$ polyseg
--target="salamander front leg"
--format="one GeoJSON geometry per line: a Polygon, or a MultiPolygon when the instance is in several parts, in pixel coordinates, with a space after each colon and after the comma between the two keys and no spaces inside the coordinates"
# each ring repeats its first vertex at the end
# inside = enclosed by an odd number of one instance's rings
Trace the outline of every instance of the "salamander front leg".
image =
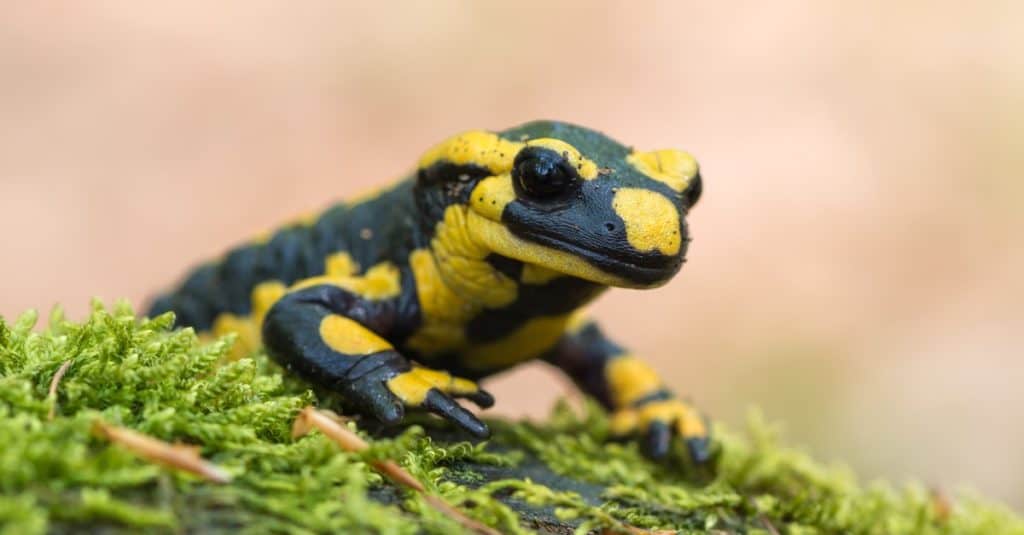
{"type": "Polygon", "coordinates": [[[453,422],[475,436],[484,437],[490,435],[487,426],[454,399],[465,397],[485,409],[493,404],[493,397],[472,381],[412,364],[395,350],[385,338],[395,313],[390,302],[365,299],[337,286],[317,285],[288,293],[272,306],[263,322],[263,339],[269,353],[278,363],[308,380],[339,393],[360,412],[372,416],[388,426],[402,421],[406,407],[423,408],[453,422]]]}
{"type": "Polygon", "coordinates": [[[599,400],[611,413],[611,432],[619,436],[642,435],[645,454],[655,459],[665,458],[673,441],[677,436],[684,441],[693,460],[698,463],[705,463],[710,457],[710,431],[704,417],[688,403],[677,398],[663,383],[651,367],[606,338],[595,324],[587,322],[573,328],[562,337],[557,346],[548,353],[546,359],[567,373],[583,391],[599,400]]]}

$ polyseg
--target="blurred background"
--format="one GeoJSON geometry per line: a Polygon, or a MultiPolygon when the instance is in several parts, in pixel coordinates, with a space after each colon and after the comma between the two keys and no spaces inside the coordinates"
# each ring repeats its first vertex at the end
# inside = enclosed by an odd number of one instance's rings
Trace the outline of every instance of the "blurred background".
{"type": "MultiPolygon", "coordinates": [[[[82,316],[92,295],[141,303],[196,262],[295,215],[403,176],[426,148],[454,133],[473,128],[500,129],[539,117],[589,124],[639,148],[684,147],[701,160],[706,193],[690,219],[695,240],[685,269],[669,286],[653,292],[612,290],[593,309],[616,337],[653,361],[679,391],[688,393],[717,419],[737,427],[752,404],[786,425],[789,438],[825,460],[844,460],[868,478],[915,479],[950,490],[970,486],[1024,510],[1024,357],[1021,340],[1024,329],[1024,184],[1020,171],[1024,162],[1024,2],[846,2],[715,2],[519,2],[291,3],[21,2],[6,5],[0,23],[0,316],[62,303],[74,318],[82,316]]],[[[540,415],[567,389],[542,365],[528,365],[493,382],[503,415],[540,415]]]]}

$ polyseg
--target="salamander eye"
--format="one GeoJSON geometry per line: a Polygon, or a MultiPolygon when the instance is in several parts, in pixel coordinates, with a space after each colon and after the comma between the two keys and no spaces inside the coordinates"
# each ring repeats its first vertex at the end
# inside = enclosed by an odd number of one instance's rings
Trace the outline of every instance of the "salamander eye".
{"type": "Polygon", "coordinates": [[[519,152],[513,163],[512,176],[518,187],[527,195],[534,198],[547,198],[556,196],[567,191],[576,184],[578,177],[576,170],[563,156],[552,150],[538,147],[527,147],[519,152]]]}

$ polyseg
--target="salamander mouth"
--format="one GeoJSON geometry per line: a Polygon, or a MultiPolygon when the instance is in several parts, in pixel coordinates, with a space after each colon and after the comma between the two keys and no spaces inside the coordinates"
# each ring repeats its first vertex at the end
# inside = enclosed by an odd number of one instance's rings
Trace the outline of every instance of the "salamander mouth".
{"type": "MultiPolygon", "coordinates": [[[[622,259],[601,251],[583,247],[544,233],[519,233],[515,227],[510,227],[513,233],[525,240],[567,252],[582,259],[604,272],[620,278],[626,283],[619,286],[638,288],[654,288],[665,284],[678,272],[685,260],[681,257],[673,257],[661,255],[646,255],[644,264],[622,259]]],[[[558,266],[543,266],[561,272],[558,266]]]]}
{"type": "Polygon", "coordinates": [[[603,285],[630,288],[652,288],[665,284],[679,269],[682,263],[681,258],[650,255],[651,262],[647,265],[620,259],[603,252],[579,246],[553,236],[519,231],[512,226],[491,220],[470,210],[468,228],[473,239],[496,253],[522,262],[536,265],[567,275],[603,285]]]}

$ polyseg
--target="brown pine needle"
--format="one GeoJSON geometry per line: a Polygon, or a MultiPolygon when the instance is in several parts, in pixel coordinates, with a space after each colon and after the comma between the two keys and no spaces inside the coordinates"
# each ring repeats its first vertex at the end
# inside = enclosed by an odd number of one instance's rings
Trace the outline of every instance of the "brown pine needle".
{"type": "Polygon", "coordinates": [[[229,483],[232,477],[222,469],[214,464],[201,458],[199,454],[199,447],[181,444],[172,444],[132,430],[107,424],[101,421],[96,421],[93,425],[94,433],[112,442],[120,445],[140,456],[152,462],[171,468],[186,471],[197,475],[209,481],[217,483],[229,483]]]}
{"type": "Polygon", "coordinates": [[[56,397],[59,384],[62,379],[72,364],[72,360],[67,360],[61,365],[55,373],[50,383],[47,397],[53,400],[48,413],[48,420],[52,421],[56,415],[57,401],[56,397]]]}
{"type": "MultiPolygon", "coordinates": [[[[345,419],[329,411],[321,411],[310,406],[302,410],[294,422],[292,431],[293,437],[303,436],[315,428],[347,451],[358,452],[368,448],[369,444],[356,434],[344,426],[345,419]]],[[[452,518],[471,531],[486,535],[501,535],[499,531],[493,529],[471,518],[445,501],[441,497],[427,494],[424,486],[411,474],[392,461],[373,461],[373,466],[380,472],[394,482],[420,493],[428,504],[436,510],[452,518]]]]}

